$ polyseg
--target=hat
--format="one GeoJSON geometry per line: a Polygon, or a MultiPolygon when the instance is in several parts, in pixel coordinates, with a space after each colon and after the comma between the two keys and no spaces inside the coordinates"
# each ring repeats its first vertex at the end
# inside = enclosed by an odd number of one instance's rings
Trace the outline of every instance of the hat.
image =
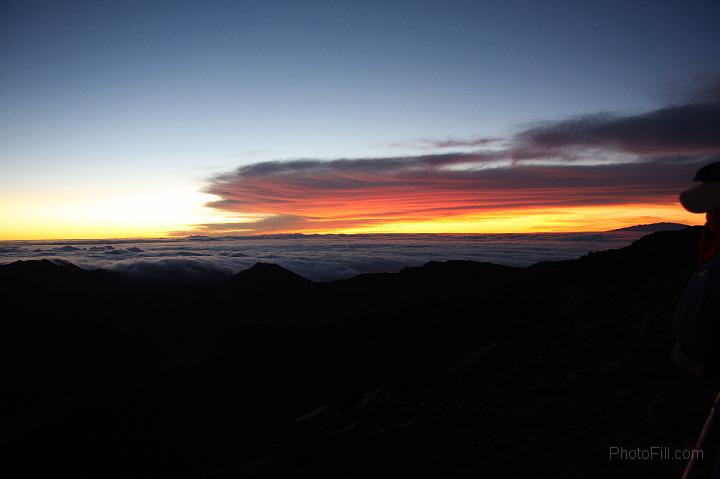
{"type": "Polygon", "coordinates": [[[702,213],[718,209],[720,209],[720,162],[715,162],[704,166],[698,170],[693,179],[695,181],[701,182],[701,184],[682,192],[679,197],[680,201],[684,208],[693,213],[702,213]]]}

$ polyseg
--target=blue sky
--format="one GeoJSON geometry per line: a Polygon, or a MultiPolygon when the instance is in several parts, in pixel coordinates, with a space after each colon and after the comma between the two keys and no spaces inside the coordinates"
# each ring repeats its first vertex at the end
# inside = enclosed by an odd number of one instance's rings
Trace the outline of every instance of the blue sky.
{"type": "Polygon", "coordinates": [[[3,201],[91,201],[98,196],[144,194],[148,192],[200,190],[206,177],[254,162],[273,159],[366,157],[418,154],[420,140],[473,137],[506,137],[534,120],[544,121],[603,111],[635,114],[669,103],[720,67],[720,3],[707,1],[611,2],[462,1],[152,2],[58,2],[7,2],[0,7],[0,186],[3,201]]]}

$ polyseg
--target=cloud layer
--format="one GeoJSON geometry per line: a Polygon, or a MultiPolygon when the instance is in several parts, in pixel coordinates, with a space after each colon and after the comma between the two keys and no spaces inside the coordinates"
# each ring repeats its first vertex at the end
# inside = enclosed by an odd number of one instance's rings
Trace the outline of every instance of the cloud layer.
{"type": "Polygon", "coordinates": [[[443,235],[290,235],[219,238],[176,239],[141,241],[122,240],[98,242],[82,241],[64,243],[44,242],[0,243],[0,264],[14,261],[45,258],[66,260],[86,269],[102,268],[125,273],[137,278],[175,283],[215,284],[258,262],[275,263],[315,281],[327,281],[370,272],[393,272],[407,266],[418,266],[432,260],[442,261],[454,259],[485,261],[524,267],[538,261],[574,258],[590,251],[621,247],[638,237],[642,233],[584,233],[578,234],[443,235]]]}
{"type": "MultiPolygon", "coordinates": [[[[537,123],[506,139],[497,148],[426,155],[329,160],[305,159],[254,163],[215,177],[209,181],[206,191],[221,198],[208,206],[232,213],[261,215],[260,221],[214,225],[196,225],[197,231],[209,233],[236,231],[249,232],[330,231],[406,223],[435,221],[440,218],[459,219],[495,212],[519,215],[528,210],[623,205],[675,205],[678,192],[688,186],[695,170],[703,163],[720,160],[720,98],[711,96],[718,89],[706,88],[703,101],[671,106],[636,115],[597,114],[558,121],[537,123]]],[[[487,147],[498,139],[479,137],[430,142],[436,148],[487,147]]]]}

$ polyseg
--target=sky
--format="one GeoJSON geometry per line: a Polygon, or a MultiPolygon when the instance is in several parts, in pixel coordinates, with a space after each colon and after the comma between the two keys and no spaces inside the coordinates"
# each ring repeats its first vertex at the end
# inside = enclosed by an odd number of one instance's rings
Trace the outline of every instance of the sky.
{"type": "Polygon", "coordinates": [[[720,3],[713,1],[378,1],[233,2],[47,1],[2,1],[0,11],[0,239],[118,238],[299,232],[494,232],[595,231],[660,220],[700,224],[704,218],[683,211],[676,200],[680,190],[690,186],[696,168],[720,157],[720,3]]]}

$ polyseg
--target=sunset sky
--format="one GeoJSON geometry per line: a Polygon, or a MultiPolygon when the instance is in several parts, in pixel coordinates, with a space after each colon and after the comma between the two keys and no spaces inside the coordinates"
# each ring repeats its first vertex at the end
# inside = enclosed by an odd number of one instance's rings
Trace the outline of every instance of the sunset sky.
{"type": "Polygon", "coordinates": [[[720,1],[327,1],[282,2],[204,1],[31,1],[2,1],[0,14],[0,240],[145,237],[306,232],[476,232],[597,231],[659,220],[700,224],[705,218],[682,211],[676,199],[700,165],[720,158],[720,1]]]}

